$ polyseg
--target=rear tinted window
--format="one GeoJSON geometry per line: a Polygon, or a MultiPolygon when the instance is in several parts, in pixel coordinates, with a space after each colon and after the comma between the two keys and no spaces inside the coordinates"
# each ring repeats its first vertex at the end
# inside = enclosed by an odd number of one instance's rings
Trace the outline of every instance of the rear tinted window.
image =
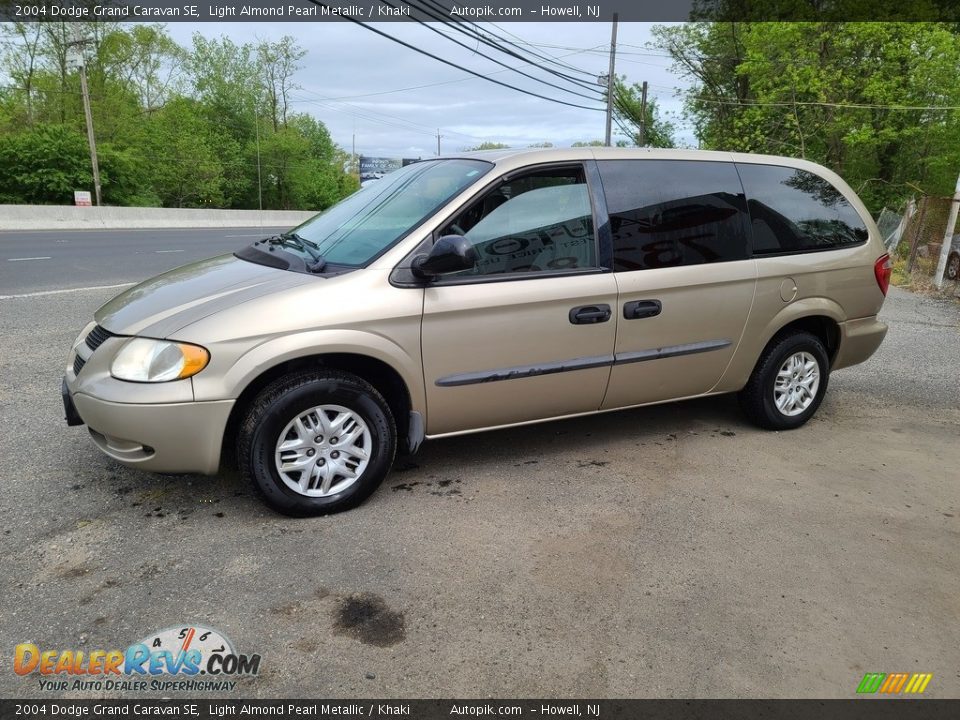
{"type": "Polygon", "coordinates": [[[747,259],[749,253],[747,233],[748,222],[743,191],[733,163],[663,160],[598,161],[609,214],[613,238],[614,270],[624,271],[747,259]]]}
{"type": "Polygon", "coordinates": [[[863,243],[867,238],[868,232],[863,220],[842,194],[828,181],[808,171],[778,166],[737,164],[747,198],[752,223],[753,251],[757,255],[826,250],[863,243]]]}

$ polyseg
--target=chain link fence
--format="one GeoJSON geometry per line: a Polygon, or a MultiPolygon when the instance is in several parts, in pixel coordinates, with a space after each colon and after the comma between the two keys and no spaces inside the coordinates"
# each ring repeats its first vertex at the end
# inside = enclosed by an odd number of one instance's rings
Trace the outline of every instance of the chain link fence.
{"type": "MultiPolygon", "coordinates": [[[[911,199],[903,211],[899,212],[884,208],[877,218],[877,224],[889,253],[894,261],[894,278],[897,284],[912,286],[916,289],[932,289],[935,284],[935,275],[951,207],[952,197],[923,196],[917,200],[911,199]]],[[[945,289],[951,292],[958,292],[957,284],[960,274],[960,235],[954,235],[952,245],[958,252],[951,254],[947,267],[945,289]]]]}

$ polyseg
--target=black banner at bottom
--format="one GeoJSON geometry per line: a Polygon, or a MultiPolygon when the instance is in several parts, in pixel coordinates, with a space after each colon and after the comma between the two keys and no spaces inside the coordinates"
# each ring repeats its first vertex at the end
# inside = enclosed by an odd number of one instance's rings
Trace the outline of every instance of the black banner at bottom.
{"type": "Polygon", "coordinates": [[[960,718],[960,700],[915,700],[876,698],[858,698],[849,700],[517,700],[322,700],[314,699],[280,700],[0,700],[0,718],[41,718],[48,720],[76,718],[140,717],[217,718],[283,717],[305,720],[335,720],[369,718],[413,718],[417,720],[435,720],[455,718],[601,718],[605,720],[778,720],[815,718],[819,720],[895,720],[960,718]]]}

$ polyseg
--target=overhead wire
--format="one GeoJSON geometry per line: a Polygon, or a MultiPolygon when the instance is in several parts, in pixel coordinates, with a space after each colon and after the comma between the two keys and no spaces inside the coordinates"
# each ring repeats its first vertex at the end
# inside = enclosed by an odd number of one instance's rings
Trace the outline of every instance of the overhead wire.
{"type": "MultiPolygon", "coordinates": [[[[547,96],[506,83],[484,75],[479,72],[447,60],[405,41],[391,35],[369,24],[360,21],[348,15],[344,15],[343,18],[369,31],[437,61],[506,88],[553,103],[584,110],[603,112],[604,108],[586,106],[547,96]]],[[[329,9],[331,7],[321,0],[309,0],[312,4],[329,9]]]]}
{"type": "MultiPolygon", "coordinates": [[[[470,46],[455,38],[442,32],[425,21],[417,18],[413,18],[417,23],[446,39],[508,70],[519,74],[535,81],[564,92],[591,100],[596,100],[596,88],[590,88],[595,94],[589,95],[573,90],[535,76],[528,73],[516,67],[512,67],[504,62],[472,48],[470,46]]],[[[398,7],[387,0],[378,0],[383,4],[393,8],[398,7]]]]}
{"type": "MultiPolygon", "coordinates": [[[[548,65],[532,63],[529,58],[525,57],[493,40],[483,31],[477,23],[470,22],[452,21],[443,15],[444,8],[433,0],[418,0],[421,8],[409,1],[411,7],[447,27],[495,50],[518,60],[526,64],[534,65],[548,73],[580,87],[596,92],[595,86],[582,80],[550,67],[551,59],[530,53],[548,65]]],[[[446,37],[452,38],[436,29],[430,28],[446,37]]],[[[477,48],[471,50],[482,55],[477,48]]],[[[390,4],[385,0],[379,0],[385,4],[390,4]]]]}
{"type": "MultiPolygon", "coordinates": [[[[331,101],[339,101],[379,96],[446,85],[476,80],[476,76],[466,78],[458,78],[442,81],[375,92],[344,96],[322,97],[318,96],[319,99],[331,101]]],[[[573,55],[582,54],[583,50],[579,50],[559,57],[568,57],[573,55]]],[[[509,70],[495,70],[488,74],[501,74],[509,70]]]]}

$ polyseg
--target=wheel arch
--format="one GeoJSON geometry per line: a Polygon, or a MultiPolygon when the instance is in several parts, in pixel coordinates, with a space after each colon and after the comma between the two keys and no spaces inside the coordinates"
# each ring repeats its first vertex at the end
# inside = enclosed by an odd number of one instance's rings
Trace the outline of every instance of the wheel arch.
{"type": "Polygon", "coordinates": [[[773,342],[780,337],[795,332],[807,332],[818,338],[824,344],[831,367],[839,351],[841,335],[839,323],[835,319],[825,315],[814,314],[800,317],[788,323],[775,332],[763,346],[764,351],[773,342]]]}
{"type": "MultiPolygon", "coordinates": [[[[771,343],[786,333],[800,331],[808,332],[819,338],[825,347],[831,367],[838,355],[842,336],[840,325],[846,319],[843,310],[835,301],[825,298],[806,298],[782,308],[760,332],[754,331],[752,341],[742,343],[729,367],[715,387],[724,391],[736,391],[744,387],[771,343]]],[[[747,328],[745,341],[751,331],[747,328]]]]}
{"type": "Polygon", "coordinates": [[[412,414],[423,412],[422,403],[418,403],[415,385],[391,362],[367,352],[339,349],[319,352],[307,352],[280,359],[246,379],[239,392],[226,424],[221,451],[221,463],[230,466],[234,465],[234,453],[238,428],[251,402],[264,388],[277,379],[293,372],[329,368],[352,374],[369,383],[384,397],[394,417],[401,449],[413,452],[420,441],[412,435],[422,434],[423,423],[411,429],[412,414]]]}

